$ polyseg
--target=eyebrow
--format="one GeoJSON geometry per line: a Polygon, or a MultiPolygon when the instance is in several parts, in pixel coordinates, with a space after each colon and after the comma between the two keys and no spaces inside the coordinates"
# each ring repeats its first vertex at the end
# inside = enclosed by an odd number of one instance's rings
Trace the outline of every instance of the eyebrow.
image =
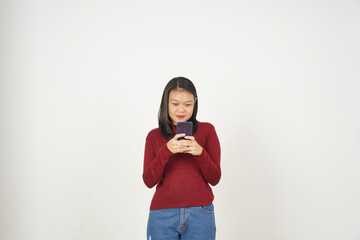
{"type": "MultiPolygon", "coordinates": [[[[178,100],[176,99],[171,99],[171,101],[175,101],[178,102],[178,100]]],[[[187,102],[193,102],[195,100],[187,100],[189,101],[184,101],[187,102]]]]}

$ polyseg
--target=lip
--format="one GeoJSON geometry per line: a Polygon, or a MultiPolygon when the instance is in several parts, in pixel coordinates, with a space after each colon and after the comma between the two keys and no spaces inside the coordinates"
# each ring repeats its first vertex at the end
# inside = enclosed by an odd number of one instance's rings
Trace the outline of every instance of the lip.
{"type": "Polygon", "coordinates": [[[181,119],[185,117],[185,115],[176,115],[176,117],[181,119]]]}

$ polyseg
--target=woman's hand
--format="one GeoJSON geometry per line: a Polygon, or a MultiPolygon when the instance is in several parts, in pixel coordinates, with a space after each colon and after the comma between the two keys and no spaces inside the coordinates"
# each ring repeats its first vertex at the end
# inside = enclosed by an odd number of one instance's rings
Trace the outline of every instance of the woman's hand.
{"type": "Polygon", "coordinates": [[[181,148],[179,148],[179,142],[181,142],[177,140],[178,138],[186,136],[185,135],[185,133],[180,133],[182,134],[176,134],[173,138],[168,141],[167,146],[170,151],[175,154],[175,153],[179,153],[182,152],[181,148]]]}
{"type": "Polygon", "coordinates": [[[168,149],[173,153],[189,153],[195,156],[199,156],[202,152],[203,148],[198,144],[193,136],[187,136],[184,138],[188,140],[182,140],[178,141],[177,139],[181,137],[184,137],[185,135],[183,132],[182,134],[178,134],[173,137],[167,144],[168,149]]]}
{"type": "Polygon", "coordinates": [[[188,140],[183,140],[179,141],[181,142],[180,144],[185,146],[184,152],[187,153],[189,153],[195,156],[200,156],[203,150],[203,149],[197,142],[193,136],[187,136],[184,138],[188,140]]]}

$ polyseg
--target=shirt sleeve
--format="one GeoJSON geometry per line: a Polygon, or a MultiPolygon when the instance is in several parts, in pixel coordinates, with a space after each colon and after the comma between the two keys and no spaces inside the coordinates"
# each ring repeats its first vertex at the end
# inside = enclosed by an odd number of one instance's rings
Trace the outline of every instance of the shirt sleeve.
{"type": "Polygon", "coordinates": [[[220,181],[221,175],[220,159],[221,155],[220,143],[213,125],[212,124],[209,133],[207,137],[206,146],[202,146],[203,150],[199,156],[195,157],[201,169],[203,176],[207,182],[214,186],[220,181]]]}
{"type": "Polygon", "coordinates": [[[150,137],[148,136],[146,139],[144,157],[143,180],[146,186],[150,188],[154,187],[162,178],[165,166],[173,154],[168,148],[166,144],[165,144],[156,152],[153,145],[150,137]]]}

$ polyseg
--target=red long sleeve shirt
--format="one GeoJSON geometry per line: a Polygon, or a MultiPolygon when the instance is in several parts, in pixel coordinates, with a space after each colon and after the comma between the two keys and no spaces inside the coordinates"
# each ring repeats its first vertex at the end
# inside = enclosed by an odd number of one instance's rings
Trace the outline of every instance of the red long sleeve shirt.
{"type": "MultiPolygon", "coordinates": [[[[214,186],[219,182],[221,176],[220,159],[220,144],[214,127],[212,124],[204,122],[198,122],[198,126],[197,130],[193,135],[198,144],[203,148],[202,154],[196,157],[188,153],[179,153],[173,154],[167,147],[167,140],[160,132],[159,128],[154,129],[149,132],[146,139],[144,159],[143,178],[145,185],[151,188],[157,185],[150,207],[150,210],[185,207],[210,205],[214,198],[210,184],[214,186]]],[[[176,127],[172,126],[175,133],[176,127]]]]}

